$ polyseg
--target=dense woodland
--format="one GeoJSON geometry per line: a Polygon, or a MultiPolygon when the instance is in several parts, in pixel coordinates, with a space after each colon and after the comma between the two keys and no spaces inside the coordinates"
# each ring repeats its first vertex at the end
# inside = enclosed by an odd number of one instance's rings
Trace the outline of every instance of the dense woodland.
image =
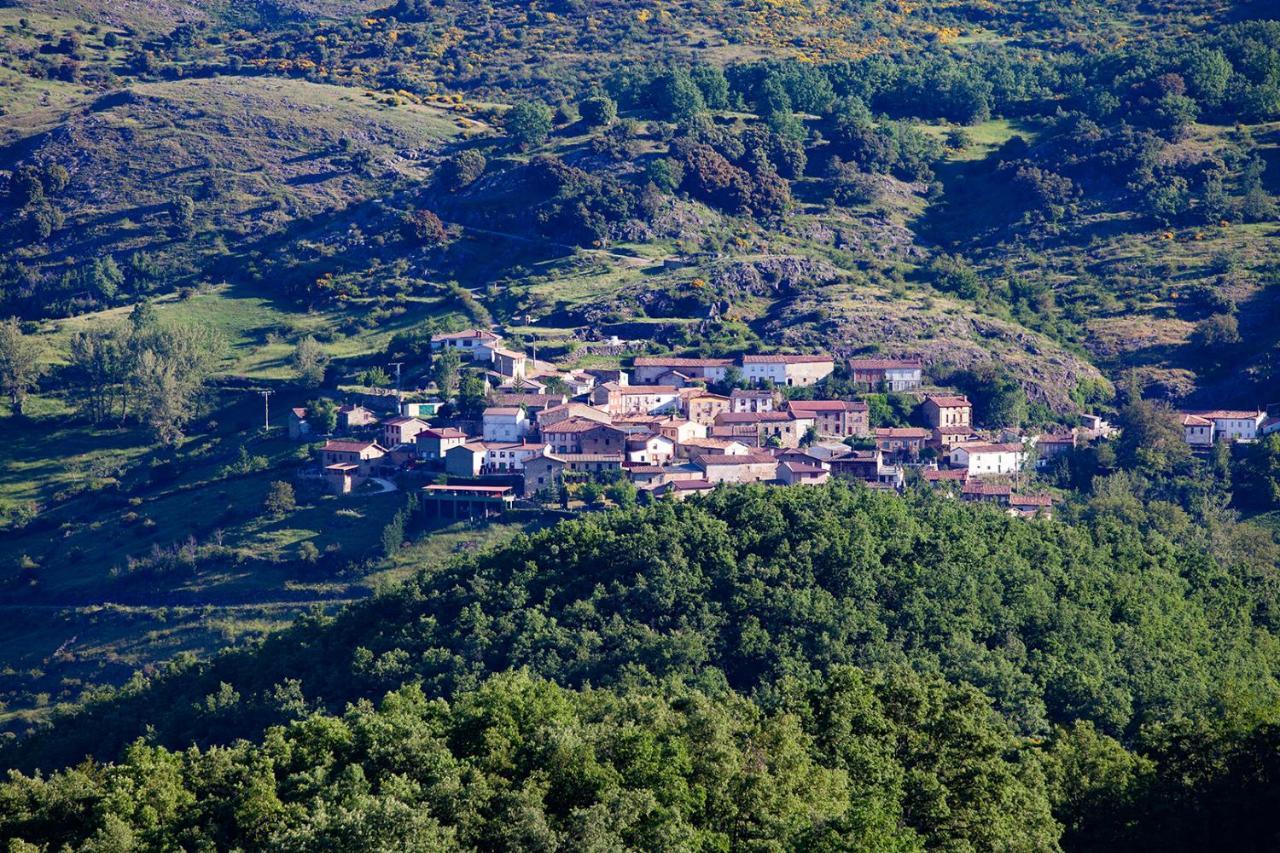
{"type": "Polygon", "coordinates": [[[179,661],[153,680],[140,679],[9,750],[8,762],[27,769],[73,763],[85,752],[123,761],[117,768],[88,765],[42,782],[19,776],[2,789],[4,833],[43,842],[97,843],[92,836],[132,838],[143,844],[240,837],[262,847],[323,845],[361,836],[389,843],[574,846],[596,831],[601,843],[664,847],[684,832],[736,849],[762,844],[1041,849],[1199,849],[1208,837],[1262,850],[1273,840],[1278,668],[1276,548],[1224,518],[1191,519],[1171,504],[1100,495],[1070,524],[1028,522],[927,494],[912,500],[837,486],[797,490],[751,487],[719,491],[704,501],[592,515],[421,574],[411,583],[333,618],[313,617],[256,649],[205,662],[179,661]]]}

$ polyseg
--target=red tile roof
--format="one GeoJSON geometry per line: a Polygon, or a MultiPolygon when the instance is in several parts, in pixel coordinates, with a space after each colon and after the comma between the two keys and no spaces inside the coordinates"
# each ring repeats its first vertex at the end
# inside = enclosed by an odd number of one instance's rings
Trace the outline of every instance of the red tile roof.
{"type": "Polygon", "coordinates": [[[957,450],[962,450],[968,454],[985,453],[1017,453],[1024,452],[1025,449],[1023,445],[1018,443],[993,443],[989,444],[960,445],[952,449],[954,453],[957,450]]]}
{"type": "Polygon", "coordinates": [[[723,412],[717,415],[715,425],[736,424],[747,424],[765,422],[781,422],[795,420],[791,412],[766,411],[762,412],[723,412]]]}
{"type": "Polygon", "coordinates": [[[829,473],[828,470],[820,465],[808,465],[801,463],[787,461],[781,463],[781,466],[787,468],[791,473],[800,474],[814,474],[829,473]]]}
{"type": "Polygon", "coordinates": [[[820,412],[859,411],[868,411],[868,405],[863,401],[817,400],[793,400],[788,402],[788,408],[793,411],[820,412]]]}
{"type": "Polygon", "coordinates": [[[742,357],[742,364],[793,364],[833,362],[833,358],[829,355],[812,354],[808,355],[746,355],[742,357]]]}
{"type": "Polygon", "coordinates": [[[923,428],[911,427],[904,428],[877,428],[874,436],[878,439],[923,439],[928,438],[931,434],[929,430],[923,428]]]}
{"type": "Polygon", "coordinates": [[[930,402],[941,408],[971,407],[972,405],[965,395],[928,395],[925,402],[930,402]]]}
{"type": "Polygon", "coordinates": [[[965,482],[962,488],[962,494],[966,495],[985,496],[1007,496],[1011,494],[1011,486],[1004,484],[989,483],[973,481],[965,482]]]}
{"type": "Polygon", "coordinates": [[[496,340],[499,336],[493,333],[487,331],[476,329],[470,329],[459,332],[453,333],[442,333],[431,336],[432,342],[451,340],[459,340],[475,338],[477,339],[496,340]]]}
{"type": "Polygon", "coordinates": [[[360,453],[372,447],[383,449],[378,445],[376,441],[356,441],[330,440],[323,446],[322,451],[333,452],[351,452],[360,453]]]}
{"type": "Polygon", "coordinates": [[[647,385],[642,385],[630,386],[619,387],[615,392],[625,396],[637,396],[667,394],[678,395],[681,389],[671,386],[647,385]]]}
{"type": "Polygon", "coordinates": [[[968,473],[967,469],[929,469],[922,472],[923,479],[929,482],[948,481],[957,480],[962,482],[968,480],[968,473]]]}
{"type": "Polygon", "coordinates": [[[1262,411],[1252,410],[1197,410],[1187,412],[1187,414],[1194,415],[1214,420],[1225,419],[1254,420],[1263,416],[1262,411]]]}
{"type": "Polygon", "coordinates": [[[565,419],[543,427],[542,431],[547,434],[570,433],[576,433],[587,432],[598,428],[621,431],[611,425],[587,418],[572,416],[565,419]]]}
{"type": "Polygon", "coordinates": [[[894,359],[890,358],[856,358],[849,360],[848,364],[851,369],[860,370],[909,369],[921,369],[923,365],[921,360],[917,358],[894,359]]]}
{"type": "Polygon", "coordinates": [[[693,358],[671,357],[636,357],[633,363],[635,367],[727,367],[733,365],[733,360],[726,358],[693,358]]]}
{"type": "Polygon", "coordinates": [[[735,465],[756,464],[775,463],[776,459],[771,454],[756,452],[749,452],[745,454],[716,454],[712,453],[704,454],[698,457],[697,463],[703,465],[735,465]]]}
{"type": "Polygon", "coordinates": [[[467,433],[452,427],[445,427],[443,428],[434,428],[426,430],[418,434],[418,440],[425,438],[446,439],[467,438],[467,433]]]}

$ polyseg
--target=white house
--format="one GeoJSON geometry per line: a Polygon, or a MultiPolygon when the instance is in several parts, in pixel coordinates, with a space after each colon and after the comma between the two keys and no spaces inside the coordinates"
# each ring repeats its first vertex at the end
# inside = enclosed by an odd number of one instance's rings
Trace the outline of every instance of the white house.
{"type": "Polygon", "coordinates": [[[1187,444],[1193,447],[1211,447],[1215,440],[1215,428],[1214,421],[1194,414],[1182,414],[1181,423],[1184,433],[1184,438],[1187,444]]]}
{"type": "Polygon", "coordinates": [[[522,471],[526,462],[534,457],[541,456],[549,447],[544,443],[496,443],[492,444],[485,442],[484,470],[488,473],[522,471]]]}
{"type": "Polygon", "coordinates": [[[487,407],[483,413],[483,438],[485,442],[518,443],[531,431],[531,425],[523,408],[519,407],[487,407]]]}
{"type": "Polygon", "coordinates": [[[664,465],[674,457],[676,443],[669,437],[658,434],[631,436],[626,441],[626,462],[643,465],[664,465]]]}
{"type": "Polygon", "coordinates": [[[463,359],[484,362],[492,361],[494,348],[500,345],[502,338],[491,332],[479,329],[469,329],[461,332],[436,334],[431,337],[431,348],[434,353],[449,350],[457,351],[463,359]]]}
{"type": "Polygon", "coordinates": [[[1014,473],[1020,470],[1025,458],[1025,450],[1021,444],[1010,443],[1006,444],[978,444],[958,445],[952,448],[950,456],[953,467],[965,468],[971,476],[988,476],[1014,473]]]}
{"type": "Polygon", "coordinates": [[[744,378],[752,384],[761,384],[771,382],[778,386],[805,386],[812,385],[834,372],[834,362],[831,356],[823,355],[744,355],[742,359],[742,370],[744,378]]]}
{"type": "Polygon", "coordinates": [[[1214,426],[1214,436],[1216,440],[1229,440],[1254,441],[1259,435],[1259,429],[1267,417],[1263,411],[1235,410],[1210,410],[1208,411],[1194,411],[1183,413],[1212,421],[1214,426]]]}

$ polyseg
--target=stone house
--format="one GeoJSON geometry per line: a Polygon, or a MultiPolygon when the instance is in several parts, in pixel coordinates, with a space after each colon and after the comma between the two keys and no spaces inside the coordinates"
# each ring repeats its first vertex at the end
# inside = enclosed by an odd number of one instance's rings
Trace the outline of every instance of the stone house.
{"type": "Polygon", "coordinates": [[[771,454],[754,452],[740,455],[718,454],[703,454],[692,460],[704,473],[705,479],[711,483],[741,483],[766,482],[776,479],[778,462],[771,454]]]}
{"type": "Polygon", "coordinates": [[[337,414],[338,429],[347,432],[376,425],[379,421],[378,417],[370,410],[360,405],[344,405],[339,408],[337,414]]]}
{"type": "Polygon", "coordinates": [[[853,381],[871,390],[884,390],[898,392],[918,390],[922,385],[922,361],[914,358],[897,359],[891,358],[857,358],[848,360],[848,368],[853,381]]]}
{"type": "Polygon", "coordinates": [[[885,454],[897,457],[912,458],[918,457],[925,445],[932,435],[930,431],[922,428],[912,427],[898,427],[896,428],[877,428],[874,433],[877,446],[885,454]]]}
{"type": "Polygon", "coordinates": [[[737,413],[774,411],[776,407],[777,396],[776,392],[770,389],[733,389],[730,394],[730,411],[737,413]]]}
{"type": "Polygon", "coordinates": [[[415,417],[405,416],[397,416],[383,422],[382,426],[383,434],[383,445],[389,448],[393,448],[399,445],[414,442],[417,435],[430,428],[429,424],[415,417]]]}
{"type": "Polygon", "coordinates": [[[789,411],[798,418],[807,418],[813,421],[819,436],[840,438],[870,435],[869,416],[869,408],[865,402],[820,400],[807,401],[791,400],[787,405],[789,411]]]}
{"type": "Polygon", "coordinates": [[[927,423],[933,428],[956,427],[972,427],[972,404],[964,395],[927,395],[922,406],[923,413],[927,423]]]}
{"type": "Polygon", "coordinates": [[[483,471],[488,446],[483,442],[470,442],[451,448],[445,455],[445,469],[448,474],[455,476],[472,478],[480,476],[483,471]]]}
{"type": "Polygon", "coordinates": [[[682,407],[686,417],[690,420],[708,427],[713,424],[717,415],[730,410],[731,406],[731,401],[729,397],[708,392],[700,392],[684,398],[682,407]]]}
{"type": "Polygon", "coordinates": [[[419,459],[431,462],[438,462],[443,461],[448,450],[467,442],[468,438],[467,434],[457,429],[450,427],[443,428],[430,428],[419,433],[415,438],[415,445],[419,459]]]}
{"type": "Polygon", "coordinates": [[[777,467],[777,481],[784,485],[817,485],[827,482],[830,477],[830,471],[820,464],[807,464],[791,461],[783,461],[777,467]]]}
{"type": "Polygon", "coordinates": [[[542,428],[542,437],[555,454],[608,453],[622,454],[626,437],[625,432],[610,425],[579,417],[572,417],[542,428]]]}
{"type": "Polygon", "coordinates": [[[733,366],[733,359],[724,358],[636,357],[633,363],[631,378],[636,385],[654,385],[663,384],[664,377],[678,374],[687,380],[702,380],[709,383],[723,382],[727,370],[733,366]]]}

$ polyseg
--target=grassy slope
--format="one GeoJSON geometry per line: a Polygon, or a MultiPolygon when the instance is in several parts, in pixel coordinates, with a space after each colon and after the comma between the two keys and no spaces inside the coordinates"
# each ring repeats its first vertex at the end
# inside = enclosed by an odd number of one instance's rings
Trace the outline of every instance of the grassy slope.
{"type": "MultiPolygon", "coordinates": [[[[463,523],[435,532],[389,561],[372,560],[386,519],[401,505],[403,494],[358,495],[342,499],[300,488],[298,510],[275,520],[259,510],[269,482],[290,479],[306,446],[291,442],[277,429],[270,439],[255,436],[261,405],[255,396],[228,397],[179,447],[183,474],[173,482],[152,483],[147,474],[155,454],[136,431],[88,430],[68,420],[58,400],[37,398],[29,422],[3,421],[12,462],[0,467],[0,500],[35,500],[49,506],[36,526],[0,537],[0,612],[8,616],[0,627],[0,707],[9,709],[0,719],[14,725],[38,717],[50,703],[75,700],[82,689],[101,683],[117,683],[138,667],[153,665],[185,650],[205,655],[281,627],[304,610],[362,597],[379,584],[393,582],[416,567],[524,530],[525,522],[475,527],[463,523]],[[223,556],[163,570],[147,567],[147,557],[182,544],[189,536],[198,547],[221,541],[223,556]],[[249,474],[227,473],[243,443],[269,467],[249,474]],[[301,543],[310,542],[323,556],[314,566],[297,560],[301,543]],[[114,472],[96,488],[83,490],[90,470],[114,472]]],[[[277,396],[277,413],[292,401],[277,396]]]]}
{"type": "MultiPolygon", "coordinates": [[[[239,0],[21,0],[24,15],[42,14],[64,16],[99,25],[128,26],[144,31],[166,32],[179,23],[210,22],[246,14],[239,0]]],[[[378,0],[275,0],[260,4],[264,10],[275,9],[283,16],[296,15],[339,18],[374,10],[387,4],[378,0]]]]}

